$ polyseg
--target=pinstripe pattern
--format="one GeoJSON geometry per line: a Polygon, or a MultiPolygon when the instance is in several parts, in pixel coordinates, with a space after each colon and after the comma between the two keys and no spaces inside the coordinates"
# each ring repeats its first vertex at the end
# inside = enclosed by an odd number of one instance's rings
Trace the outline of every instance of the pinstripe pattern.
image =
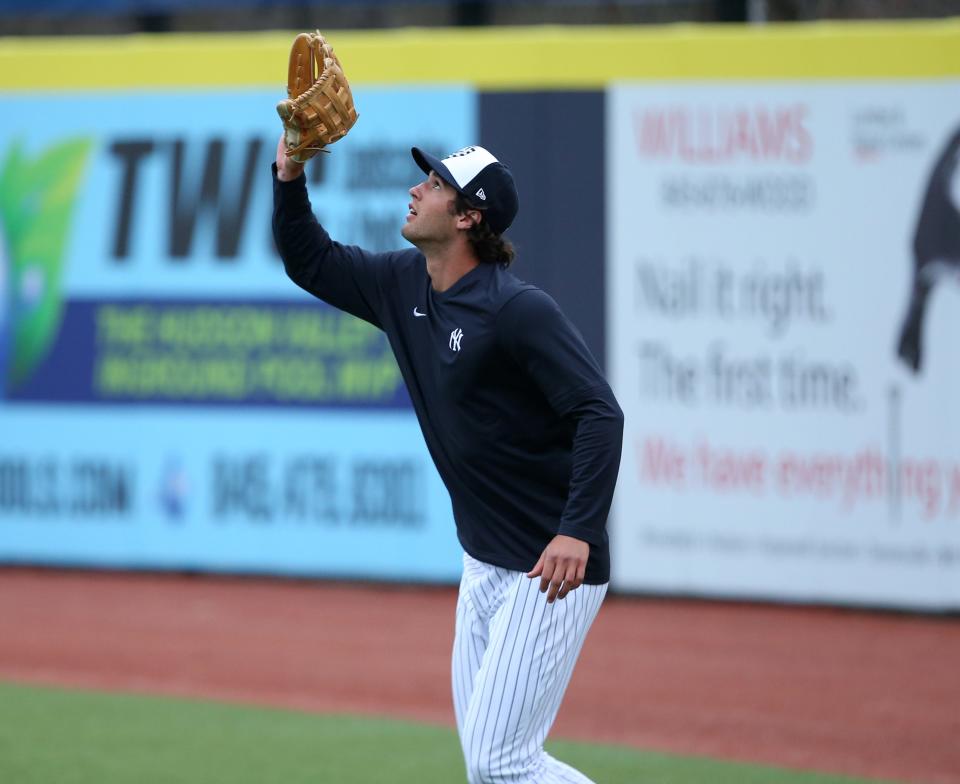
{"type": "Polygon", "coordinates": [[[605,595],[607,585],[584,585],[550,605],[539,591],[539,579],[529,579],[522,573],[488,565],[466,554],[458,601],[452,667],[452,683],[456,718],[470,784],[593,784],[588,778],[546,754],[542,747],[557,713],[584,639],[605,595]]]}

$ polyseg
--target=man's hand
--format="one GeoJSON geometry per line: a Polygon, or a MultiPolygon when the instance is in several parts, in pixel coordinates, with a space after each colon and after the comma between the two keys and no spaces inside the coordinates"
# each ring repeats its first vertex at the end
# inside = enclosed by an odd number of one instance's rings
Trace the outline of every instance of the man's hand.
{"type": "Polygon", "coordinates": [[[585,569],[589,554],[589,543],[566,535],[557,535],[548,545],[531,571],[526,574],[530,578],[540,577],[540,593],[549,591],[546,602],[551,603],[557,598],[564,599],[568,593],[581,585],[585,575],[585,569]]]}
{"type": "Polygon", "coordinates": [[[304,164],[298,163],[287,156],[284,135],[281,134],[278,144],[276,156],[277,178],[281,181],[291,181],[297,178],[304,172],[304,164]]]}

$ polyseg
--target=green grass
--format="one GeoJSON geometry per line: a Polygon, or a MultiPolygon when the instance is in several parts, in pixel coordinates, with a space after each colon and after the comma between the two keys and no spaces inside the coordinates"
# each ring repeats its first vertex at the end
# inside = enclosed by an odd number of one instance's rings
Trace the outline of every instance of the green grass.
{"type": "MultiPolygon", "coordinates": [[[[324,715],[186,700],[0,684],[0,782],[7,784],[345,784],[455,784],[465,782],[457,738],[451,729],[390,720],[324,715]]],[[[600,784],[852,784],[867,780],[780,770],[773,768],[645,752],[626,748],[567,742],[551,742],[550,752],[581,770],[600,784]]]]}

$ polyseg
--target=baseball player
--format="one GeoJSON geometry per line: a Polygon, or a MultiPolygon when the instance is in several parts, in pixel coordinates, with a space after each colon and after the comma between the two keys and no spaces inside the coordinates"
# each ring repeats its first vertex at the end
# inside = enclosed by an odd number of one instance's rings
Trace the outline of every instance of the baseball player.
{"type": "Polygon", "coordinates": [[[464,562],[457,609],[451,673],[456,719],[470,784],[494,782],[592,784],[587,777],[546,754],[542,746],[556,715],[584,639],[607,590],[610,560],[606,524],[621,455],[623,416],[607,382],[576,329],[547,294],[510,273],[515,250],[503,235],[518,211],[518,193],[510,170],[482,146],[467,147],[441,160],[415,147],[411,152],[425,179],[409,190],[409,209],[400,234],[414,247],[382,254],[334,242],[312,214],[302,165],[287,155],[281,138],[274,167],[273,233],[289,277],[309,293],[384,330],[393,348],[429,450],[450,495],[464,562]]]}

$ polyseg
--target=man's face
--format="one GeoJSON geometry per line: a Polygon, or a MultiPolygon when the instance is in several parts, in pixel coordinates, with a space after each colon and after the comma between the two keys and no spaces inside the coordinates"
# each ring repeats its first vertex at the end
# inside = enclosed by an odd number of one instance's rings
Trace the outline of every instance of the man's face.
{"type": "Polygon", "coordinates": [[[405,224],[401,229],[402,236],[414,245],[422,248],[424,244],[433,245],[442,245],[454,238],[457,232],[458,216],[453,213],[451,206],[455,200],[456,191],[431,170],[427,179],[410,189],[411,200],[405,224]]]}

